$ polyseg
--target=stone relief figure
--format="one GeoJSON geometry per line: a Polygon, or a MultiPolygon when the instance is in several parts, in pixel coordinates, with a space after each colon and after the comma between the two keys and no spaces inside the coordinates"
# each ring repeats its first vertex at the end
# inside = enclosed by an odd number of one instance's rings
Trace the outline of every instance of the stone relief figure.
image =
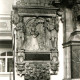
{"type": "Polygon", "coordinates": [[[24,38],[24,30],[25,32],[24,27],[23,18],[19,16],[19,15],[15,13],[15,15],[13,12],[12,17],[12,21],[16,26],[15,30],[16,28],[16,33],[17,45],[17,49],[20,49],[23,44],[24,38]]]}
{"type": "Polygon", "coordinates": [[[18,50],[18,62],[21,63],[23,62],[25,57],[24,50],[25,49],[20,49],[22,50],[18,50]]]}
{"type": "Polygon", "coordinates": [[[25,42],[23,46],[24,48],[25,46],[26,50],[48,50],[49,51],[51,49],[57,49],[58,34],[58,26],[55,20],[57,19],[53,18],[46,18],[46,19],[41,17],[37,17],[39,18],[36,17],[32,18],[29,22],[25,22],[26,26],[25,24],[26,28],[26,32],[24,36],[25,38],[25,42]]]}
{"type": "Polygon", "coordinates": [[[45,36],[46,38],[45,28],[43,24],[44,24],[44,19],[39,19],[41,20],[38,20],[37,24],[36,29],[39,33],[38,37],[37,38],[39,46],[39,50],[47,50],[44,48],[46,48],[45,44],[46,42],[45,38],[46,40],[45,36]]]}
{"type": "Polygon", "coordinates": [[[58,22],[57,24],[55,20],[57,19],[53,18],[49,18],[47,19],[46,20],[46,25],[47,31],[47,35],[48,41],[47,39],[48,43],[47,41],[48,44],[47,45],[52,49],[57,49],[58,36],[58,22]]]}
{"type": "Polygon", "coordinates": [[[19,50],[22,46],[24,41],[24,32],[23,28],[24,30],[24,25],[22,17],[20,17],[19,22],[16,26],[16,33],[17,43],[17,47],[19,50]]]}
{"type": "Polygon", "coordinates": [[[36,38],[39,34],[37,30],[36,32],[36,26],[34,26],[35,24],[33,26],[33,23],[35,19],[34,17],[33,19],[32,19],[25,25],[26,27],[26,34],[25,35],[26,39],[23,47],[28,51],[30,51],[34,50],[34,51],[39,49],[39,47],[38,42],[36,38]]]}

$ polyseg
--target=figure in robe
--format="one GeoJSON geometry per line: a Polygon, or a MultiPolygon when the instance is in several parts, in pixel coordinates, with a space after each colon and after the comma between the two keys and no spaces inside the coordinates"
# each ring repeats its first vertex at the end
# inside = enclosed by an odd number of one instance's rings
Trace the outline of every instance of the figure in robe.
{"type": "Polygon", "coordinates": [[[19,20],[18,24],[16,26],[16,32],[17,44],[17,48],[20,49],[21,49],[22,46],[24,41],[24,35],[23,28],[24,26],[22,16],[19,20]]]}
{"type": "Polygon", "coordinates": [[[37,24],[36,29],[39,33],[38,37],[37,38],[39,46],[39,50],[44,50],[42,51],[46,50],[45,47],[46,49],[45,42],[45,38],[46,40],[45,36],[46,34],[45,33],[45,29],[43,24],[43,20],[42,22],[38,22],[38,26],[37,24]]]}
{"type": "Polygon", "coordinates": [[[26,51],[37,51],[39,48],[38,42],[36,37],[37,37],[39,33],[36,31],[36,27],[31,25],[33,23],[28,23],[28,25],[26,25],[26,34],[25,35],[26,39],[23,47],[24,47],[26,51]]]}
{"type": "Polygon", "coordinates": [[[57,49],[58,36],[58,31],[57,33],[58,29],[55,27],[59,27],[55,25],[57,25],[55,22],[55,18],[47,18],[46,21],[47,34],[47,43],[46,43],[48,48],[51,49],[57,49]]]}

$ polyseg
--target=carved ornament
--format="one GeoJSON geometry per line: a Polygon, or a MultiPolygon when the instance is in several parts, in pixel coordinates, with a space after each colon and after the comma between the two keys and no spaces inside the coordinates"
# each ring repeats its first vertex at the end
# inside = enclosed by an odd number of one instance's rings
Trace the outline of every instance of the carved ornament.
{"type": "Polygon", "coordinates": [[[56,75],[58,70],[59,64],[58,56],[58,52],[54,52],[54,50],[51,50],[50,57],[50,68],[52,72],[51,73],[51,74],[56,75]]]}
{"type": "Polygon", "coordinates": [[[40,51],[43,50],[48,50],[48,51],[53,48],[56,49],[57,49],[57,44],[58,36],[58,32],[59,24],[58,26],[59,21],[58,23],[58,17],[57,16],[55,17],[50,18],[38,17],[39,18],[35,17],[30,18],[26,21],[25,22],[25,33],[24,38],[26,39],[23,45],[24,48],[26,48],[26,50],[30,50],[28,49],[31,48],[30,51],[32,49],[31,46],[35,45],[34,49],[39,51],[40,49],[40,51]],[[31,43],[32,39],[34,39],[36,43],[32,44],[34,43],[31,43]],[[30,44],[30,48],[29,46],[30,44]]]}
{"type": "Polygon", "coordinates": [[[45,1],[41,0],[32,0],[34,1],[30,0],[18,0],[16,3],[17,6],[47,6],[47,7],[52,5],[52,3],[60,3],[60,0],[43,0],[45,1]]]}
{"type": "MultiPolygon", "coordinates": [[[[27,60],[25,60],[24,55],[25,55],[25,53],[23,53],[23,50],[21,54],[19,51],[17,58],[18,59],[16,64],[17,65],[17,73],[18,75],[22,76],[24,75],[27,76],[31,74],[32,76],[35,75],[34,78],[39,78],[40,74],[42,74],[47,71],[48,73],[45,74],[45,75],[42,76],[48,75],[49,76],[51,74],[51,75],[56,75],[58,71],[58,67],[59,67],[59,61],[58,61],[58,52],[53,50],[51,50],[51,52],[50,52],[50,60],[46,61],[45,59],[43,63],[42,60],[39,60],[39,62],[37,62],[37,60],[35,61],[34,60],[29,60],[27,61],[27,60]],[[32,61],[31,63],[30,61],[32,61]],[[38,76],[37,76],[38,73],[38,76]],[[38,71],[36,72],[36,71],[38,71]]],[[[29,78],[31,77],[31,76],[29,78]]],[[[32,53],[33,54],[33,53],[32,53]]],[[[43,53],[42,54],[43,54],[43,53]]],[[[27,57],[27,56],[26,57],[27,57]]],[[[49,78],[49,77],[48,77],[49,78]]]]}
{"type": "Polygon", "coordinates": [[[28,64],[26,64],[26,70],[25,79],[30,80],[50,80],[50,73],[49,68],[49,64],[48,64],[45,62],[46,63],[42,62],[32,62],[28,64]]]}
{"type": "Polygon", "coordinates": [[[21,76],[25,74],[25,64],[24,60],[25,56],[24,49],[20,49],[22,50],[18,50],[17,57],[17,62],[16,60],[17,64],[16,62],[17,70],[17,74],[21,76]]]}

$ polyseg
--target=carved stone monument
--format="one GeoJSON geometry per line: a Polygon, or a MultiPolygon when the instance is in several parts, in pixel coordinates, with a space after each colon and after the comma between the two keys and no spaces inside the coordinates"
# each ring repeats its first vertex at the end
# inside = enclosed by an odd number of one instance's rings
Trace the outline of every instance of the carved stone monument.
{"type": "Polygon", "coordinates": [[[50,74],[54,75],[57,74],[59,64],[58,57],[58,30],[59,24],[58,19],[58,15],[56,14],[59,9],[54,7],[55,6],[50,5],[50,1],[52,0],[33,0],[33,3],[32,0],[20,0],[16,2],[16,6],[13,6],[14,11],[12,17],[12,21],[15,26],[16,26],[15,28],[16,32],[15,37],[16,44],[15,45],[15,56],[13,57],[16,57],[15,62],[16,66],[17,66],[15,70],[14,71],[18,70],[17,71],[17,75],[13,75],[16,76],[24,76],[24,80],[50,80],[50,74]]]}

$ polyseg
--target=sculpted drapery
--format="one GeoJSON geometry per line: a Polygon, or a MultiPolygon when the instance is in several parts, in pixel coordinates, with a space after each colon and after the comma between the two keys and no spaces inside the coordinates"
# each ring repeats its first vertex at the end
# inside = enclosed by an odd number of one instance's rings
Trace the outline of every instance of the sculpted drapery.
{"type": "Polygon", "coordinates": [[[25,19],[25,23],[24,21],[25,27],[26,31],[25,29],[24,39],[25,39],[23,46],[26,50],[30,50],[28,49],[32,50],[33,49],[34,50],[47,51],[45,50],[49,51],[51,49],[57,49],[57,44],[58,36],[57,32],[58,34],[58,25],[56,21],[56,17],[54,18],[50,18],[36,17],[32,17],[34,18],[29,18],[26,22],[26,17],[25,19]]]}

